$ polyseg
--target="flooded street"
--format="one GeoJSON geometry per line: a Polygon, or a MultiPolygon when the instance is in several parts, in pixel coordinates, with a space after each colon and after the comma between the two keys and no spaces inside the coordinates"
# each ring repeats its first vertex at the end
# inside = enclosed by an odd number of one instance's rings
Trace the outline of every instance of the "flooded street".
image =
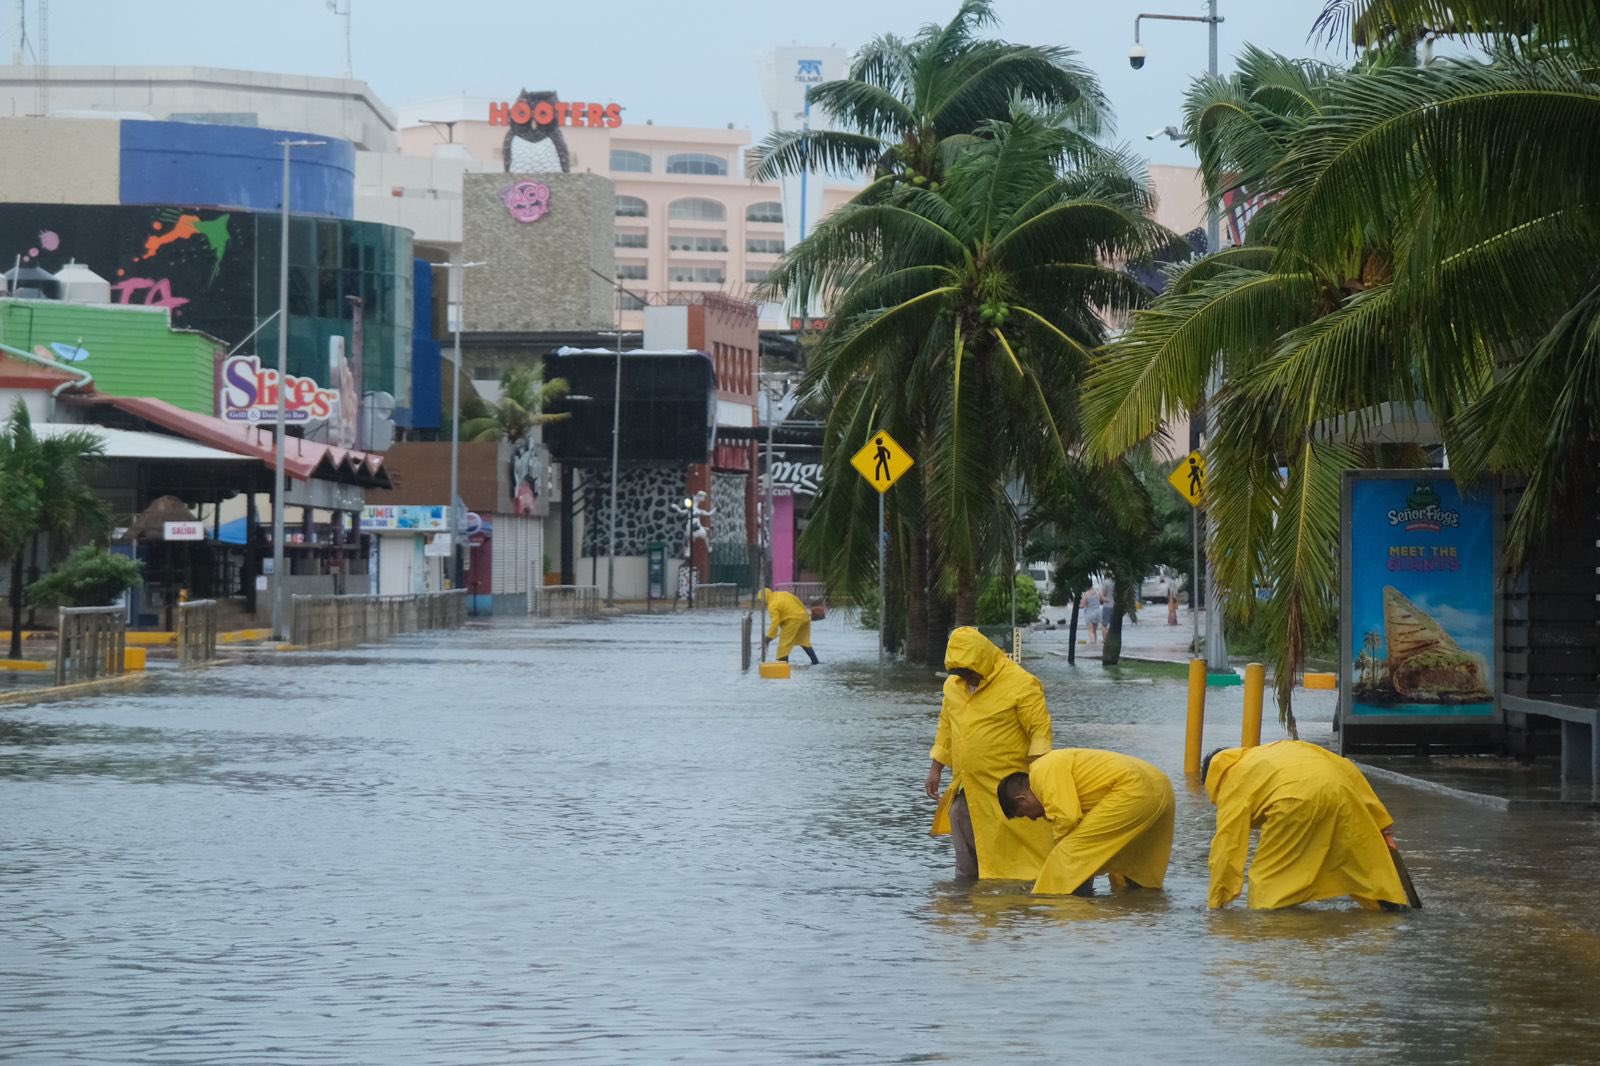
{"type": "MultiPolygon", "coordinates": [[[[1559,812],[1502,813],[1377,780],[1427,909],[1398,917],[1323,906],[1276,913],[1205,911],[1206,860],[1213,815],[1200,790],[1182,784],[1183,685],[1153,674],[1030,658],[1045,682],[1059,745],[1112,747],[1154,761],[1178,783],[1177,836],[1167,891],[1123,898],[1033,899],[1022,884],[957,885],[946,842],[925,835],[933,805],[920,792],[938,707],[937,682],[924,670],[898,669],[879,687],[872,634],[831,619],[816,632],[822,665],[776,683],[738,672],[735,613],[568,625],[486,624],[343,654],[292,655],[150,680],[137,690],[0,713],[0,1058],[26,1063],[945,1062],[1036,1061],[1578,1063],[1600,1056],[1594,989],[1600,986],[1600,817],[1559,812]]],[[[1214,696],[1206,747],[1238,741],[1238,695],[1214,696]]],[[[1332,703],[1306,700],[1307,736],[1325,736],[1332,703]]]]}

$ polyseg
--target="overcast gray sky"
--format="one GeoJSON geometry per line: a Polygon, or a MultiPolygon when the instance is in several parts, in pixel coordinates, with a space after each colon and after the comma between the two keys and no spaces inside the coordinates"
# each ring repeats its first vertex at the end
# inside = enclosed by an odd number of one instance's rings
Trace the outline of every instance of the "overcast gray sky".
{"type": "MultiPolygon", "coordinates": [[[[957,0],[801,0],[789,4],[743,0],[581,0],[352,0],[354,69],[391,106],[457,92],[509,99],[520,87],[557,89],[565,100],[614,100],[625,105],[627,121],[690,126],[736,125],[765,133],[754,55],[779,43],[854,47],[882,31],[908,34],[923,22],[949,19],[957,0]]],[[[53,0],[48,7],[51,64],[199,65],[338,76],[343,66],[343,25],[322,0],[53,0]]],[[[1136,74],[1127,63],[1134,13],[1204,14],[1201,0],[998,0],[999,36],[1022,43],[1070,45],[1099,76],[1117,111],[1119,136],[1158,162],[1192,162],[1190,153],[1174,143],[1145,141],[1145,133],[1176,121],[1187,80],[1206,66],[1206,36],[1203,24],[1155,23],[1146,25],[1147,67],[1136,74]]],[[[1323,0],[1222,0],[1221,54],[1225,70],[1246,42],[1291,54],[1338,58],[1307,40],[1323,0]]],[[[9,61],[13,43],[12,2],[0,4],[0,60],[9,61]]],[[[39,0],[27,0],[31,25],[39,0]]]]}

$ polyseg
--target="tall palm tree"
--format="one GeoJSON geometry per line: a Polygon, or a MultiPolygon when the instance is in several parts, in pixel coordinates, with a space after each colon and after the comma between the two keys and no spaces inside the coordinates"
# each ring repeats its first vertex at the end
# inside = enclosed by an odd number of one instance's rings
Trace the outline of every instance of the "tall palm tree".
{"type": "Polygon", "coordinates": [[[105,450],[101,437],[89,431],[75,431],[42,439],[35,434],[27,407],[18,399],[0,438],[0,480],[9,498],[15,489],[17,497],[0,504],[0,551],[11,564],[10,587],[11,616],[10,657],[22,657],[22,614],[26,547],[41,535],[48,537],[51,562],[61,558],[80,538],[105,532],[109,510],[83,480],[89,464],[105,450]]]}
{"type": "Polygon", "coordinates": [[[979,36],[997,25],[992,0],[965,0],[948,24],[926,24],[909,41],[888,33],[875,39],[856,54],[847,78],[815,85],[808,91],[812,104],[832,115],[843,130],[776,130],[762,142],[756,180],[770,181],[808,169],[875,176],[874,185],[862,195],[869,199],[899,181],[923,185],[938,181],[946,165],[971,141],[977,128],[987,121],[1007,118],[1015,96],[1032,105],[1064,111],[1086,150],[1106,123],[1106,102],[1091,72],[1075,62],[1071,49],[1018,45],[979,36]]]}
{"type": "Polygon", "coordinates": [[[528,437],[535,427],[568,418],[567,414],[547,414],[542,412],[549,403],[566,395],[570,387],[564,378],[544,381],[542,365],[526,367],[508,367],[502,373],[499,397],[492,405],[476,397],[467,402],[461,432],[462,439],[477,442],[493,442],[502,440],[515,444],[528,437]]]}
{"type": "Polygon", "coordinates": [[[901,420],[924,429],[922,501],[934,543],[954,582],[956,623],[969,625],[975,616],[978,570],[1010,549],[1015,519],[1003,485],[1015,474],[1038,496],[1063,474],[1077,436],[1076,385],[1104,331],[1101,312],[1139,306],[1147,290],[1108,262],[1149,256],[1176,239],[1145,217],[1150,204],[1140,176],[1131,165],[1061,173],[1073,136],[1028,110],[1019,99],[1007,121],[986,123],[969,149],[949,164],[939,190],[908,185],[877,201],[849,204],[832,215],[779,265],[773,283],[782,292],[813,283],[837,294],[806,385],[831,407],[821,508],[831,516],[807,529],[808,542],[841,536],[871,510],[870,488],[848,476],[845,461],[872,426],[901,420]]]}

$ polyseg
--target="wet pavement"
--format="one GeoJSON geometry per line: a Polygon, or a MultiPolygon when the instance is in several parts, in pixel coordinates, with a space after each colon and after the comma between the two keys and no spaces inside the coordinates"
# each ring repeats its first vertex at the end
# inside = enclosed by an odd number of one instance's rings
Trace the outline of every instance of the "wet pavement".
{"type": "MultiPolygon", "coordinates": [[[[1119,898],[1033,899],[1023,885],[954,883],[947,844],[924,835],[933,804],[920,794],[937,707],[937,682],[926,670],[895,669],[879,684],[872,635],[833,617],[816,628],[821,665],[778,683],[739,673],[735,613],[561,625],[513,623],[411,637],[348,653],[284,655],[195,673],[155,675],[135,690],[0,713],[0,1059],[30,1063],[997,1062],[1024,1056],[1043,1062],[1579,1063],[1600,1055],[1594,991],[1600,982],[1600,817],[1560,811],[1498,812],[1379,780],[1427,909],[1395,917],[1325,905],[1272,914],[1204,910],[1211,808],[1181,780],[1183,685],[1160,667],[1079,665],[1046,653],[1029,660],[1045,680],[1059,744],[1114,747],[1154,761],[1178,781],[1177,841],[1167,891],[1119,898]]],[[[1238,689],[1212,691],[1207,746],[1237,741],[1238,689]]],[[[1297,707],[1308,734],[1326,734],[1332,698],[1308,693],[1297,707]]]]}

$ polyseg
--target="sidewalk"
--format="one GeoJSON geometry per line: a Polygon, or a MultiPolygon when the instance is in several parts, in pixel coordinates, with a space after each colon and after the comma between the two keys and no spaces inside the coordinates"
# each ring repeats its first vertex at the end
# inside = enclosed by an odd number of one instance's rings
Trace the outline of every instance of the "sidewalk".
{"type": "MultiPolygon", "coordinates": [[[[1140,619],[1136,624],[1131,615],[1124,619],[1122,627],[1122,658],[1128,659],[1186,664],[1192,656],[1190,648],[1194,615],[1187,606],[1179,608],[1179,625],[1168,626],[1165,603],[1148,603],[1139,613],[1140,619]]],[[[1055,627],[1049,630],[1030,629],[1024,636],[1025,644],[1045,645],[1052,653],[1065,655],[1071,607],[1046,606],[1042,616],[1055,627]]],[[[1087,642],[1088,628],[1080,613],[1076,657],[1080,660],[1087,659],[1098,660],[1102,657],[1103,639],[1093,644],[1087,642]]],[[[1199,611],[1199,633],[1204,639],[1206,611],[1199,611]]]]}

